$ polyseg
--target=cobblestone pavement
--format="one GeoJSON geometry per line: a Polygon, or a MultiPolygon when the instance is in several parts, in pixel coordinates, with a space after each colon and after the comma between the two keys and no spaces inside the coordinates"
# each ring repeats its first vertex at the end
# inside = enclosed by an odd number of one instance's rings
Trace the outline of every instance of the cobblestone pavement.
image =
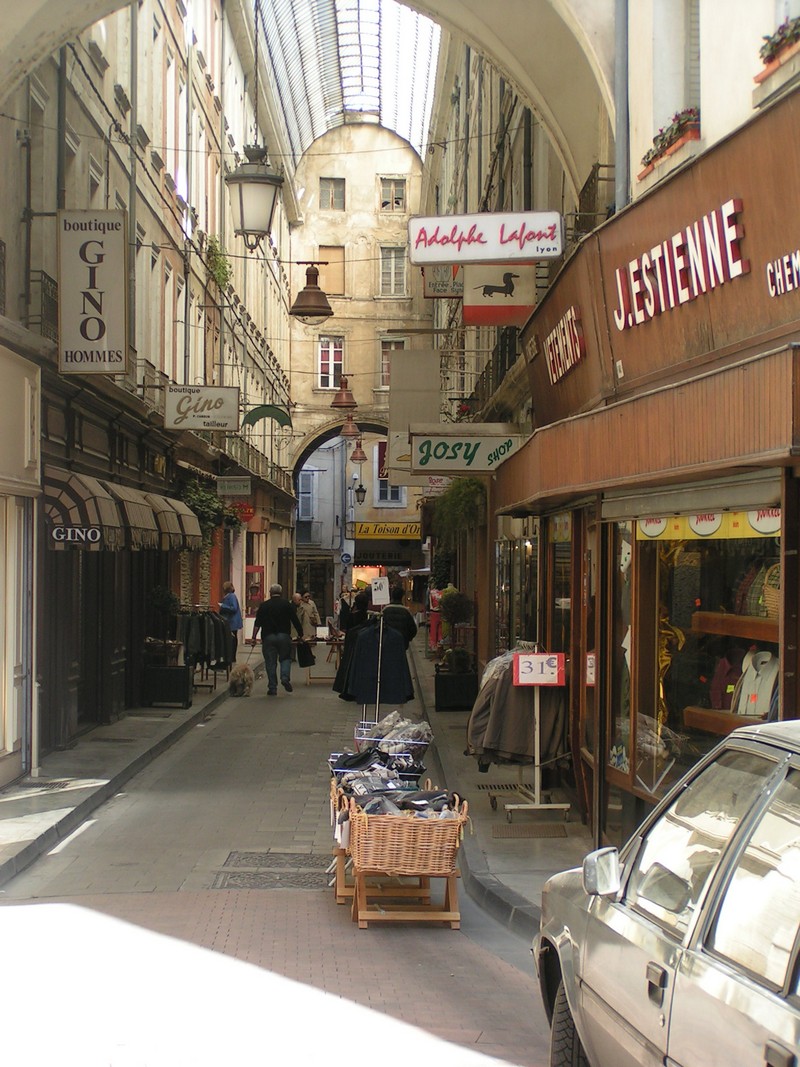
{"type": "Polygon", "coordinates": [[[547,1062],[548,1033],[526,946],[462,896],[462,930],[431,925],[395,924],[359,930],[326,883],[331,844],[327,756],[349,744],[361,709],[338,699],[325,680],[307,686],[296,668],[294,692],[267,699],[263,678],[250,698],[224,700],[54,847],[0,890],[0,921],[12,931],[10,953],[23,990],[26,969],[37,988],[5,1009],[22,1013],[56,1000],[63,1015],[60,1043],[51,1060],[25,1051],[26,1063],[111,1064],[115,1067],[234,1063],[319,1064],[322,1053],[369,1065],[435,1061],[437,1065],[500,1062],[532,1066],[547,1062]],[[76,1059],[69,1059],[73,1030],[76,1059]]]}

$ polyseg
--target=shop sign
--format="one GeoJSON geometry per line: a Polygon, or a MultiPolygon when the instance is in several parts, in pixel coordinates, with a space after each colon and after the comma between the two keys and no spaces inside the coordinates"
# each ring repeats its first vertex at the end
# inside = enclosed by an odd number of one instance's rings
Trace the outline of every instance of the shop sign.
{"type": "Polygon", "coordinates": [[[536,266],[529,264],[516,265],[512,270],[507,264],[472,264],[464,267],[464,289],[462,311],[463,325],[498,325],[523,326],[531,316],[536,303],[536,266]]]}
{"type": "Polygon", "coordinates": [[[255,516],[256,512],[255,506],[249,501],[243,500],[235,500],[230,503],[230,506],[238,518],[241,523],[246,524],[250,522],[255,516]]]}
{"type": "Polygon", "coordinates": [[[796,249],[784,255],[767,263],[766,271],[767,287],[770,297],[782,296],[800,288],[800,249],[796,249]]]}
{"type": "Polygon", "coordinates": [[[218,477],[216,482],[217,494],[221,496],[247,497],[251,495],[252,491],[252,479],[249,477],[218,477]]]}
{"type": "Polygon", "coordinates": [[[354,533],[355,538],[419,538],[421,534],[421,527],[419,519],[410,521],[390,522],[356,522],[354,533]]]}
{"type": "Polygon", "coordinates": [[[409,254],[411,263],[417,265],[440,264],[527,262],[539,259],[557,258],[563,251],[563,220],[558,212],[518,212],[514,213],[485,213],[413,218],[409,220],[409,254]]]}
{"type": "Polygon", "coordinates": [[[512,433],[501,436],[471,433],[466,429],[458,435],[451,434],[443,435],[417,434],[411,426],[411,469],[416,472],[437,471],[470,471],[476,473],[493,471],[503,461],[519,449],[522,438],[512,433]]]}
{"type": "Polygon", "coordinates": [[[449,264],[431,264],[423,269],[423,294],[425,298],[439,299],[446,298],[462,298],[464,290],[464,277],[462,265],[449,264]]]}
{"type": "Polygon", "coordinates": [[[233,430],[239,430],[239,389],[235,387],[220,387],[173,385],[167,385],[165,399],[165,429],[233,430]]]}
{"type": "Polygon", "coordinates": [[[58,525],[51,528],[51,537],[54,542],[61,544],[100,544],[102,540],[102,529],[98,527],[83,527],[58,525]]]}
{"type": "Polygon", "coordinates": [[[547,367],[551,384],[555,384],[585,358],[586,350],[579,307],[571,306],[559,321],[554,329],[545,338],[544,347],[547,367]]]}
{"type": "Polygon", "coordinates": [[[781,536],[781,510],[777,508],[765,508],[746,512],[718,512],[666,517],[645,517],[637,521],[637,539],[641,541],[650,540],[713,540],[770,537],[781,536]]]}
{"type": "Polygon", "coordinates": [[[515,653],[513,659],[513,685],[518,686],[563,686],[565,682],[565,655],[561,653],[515,653]]]}
{"type": "Polygon", "coordinates": [[[743,207],[740,199],[730,199],[719,207],[681,229],[615,270],[617,305],[612,317],[617,330],[623,331],[644,323],[750,272],[750,264],[742,255],[741,246],[744,230],[740,220],[743,207]]]}
{"type": "Polygon", "coordinates": [[[63,374],[103,374],[124,372],[126,364],[127,340],[126,314],[128,269],[125,212],[111,211],[58,211],[58,258],[59,372],[63,374]]]}

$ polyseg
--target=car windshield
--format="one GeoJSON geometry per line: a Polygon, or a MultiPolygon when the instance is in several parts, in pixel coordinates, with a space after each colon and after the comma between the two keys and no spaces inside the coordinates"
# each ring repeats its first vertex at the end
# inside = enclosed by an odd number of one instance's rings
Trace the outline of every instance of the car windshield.
{"type": "Polygon", "coordinates": [[[649,830],[637,854],[626,892],[627,901],[657,919],[662,925],[682,935],[723,848],[763,787],[765,779],[775,768],[774,762],[762,756],[742,751],[727,751],[695,777],[649,830]]]}

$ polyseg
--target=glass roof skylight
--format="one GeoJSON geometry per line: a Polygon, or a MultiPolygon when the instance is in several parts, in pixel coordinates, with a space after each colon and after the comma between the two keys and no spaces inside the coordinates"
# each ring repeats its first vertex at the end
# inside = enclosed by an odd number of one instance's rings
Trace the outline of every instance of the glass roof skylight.
{"type": "Polygon", "coordinates": [[[264,17],[268,63],[286,121],[295,162],[317,137],[349,121],[372,120],[397,133],[421,153],[425,141],[430,114],[440,33],[437,24],[392,0],[260,0],[264,17]]]}

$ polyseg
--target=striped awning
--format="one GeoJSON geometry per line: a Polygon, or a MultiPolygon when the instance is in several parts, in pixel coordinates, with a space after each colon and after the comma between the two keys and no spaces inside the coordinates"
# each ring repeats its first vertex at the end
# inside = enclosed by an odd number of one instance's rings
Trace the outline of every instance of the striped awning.
{"type": "Polygon", "coordinates": [[[127,532],[127,546],[134,549],[149,548],[159,548],[161,541],[161,531],[152,507],[148,502],[143,492],[113,482],[103,481],[103,485],[117,501],[124,519],[127,532]]]}
{"type": "Polygon", "coordinates": [[[164,496],[153,493],[145,493],[145,498],[152,508],[161,533],[160,540],[160,546],[162,550],[178,550],[188,547],[185,543],[184,532],[179,515],[174,506],[175,502],[164,496]]]}
{"type": "Polygon", "coordinates": [[[119,549],[124,547],[125,537],[123,522],[116,501],[98,479],[46,464],[43,477],[44,503],[48,547],[55,549],[76,547],[87,550],[119,549]]]}
{"type": "Polygon", "coordinates": [[[166,498],[179,517],[184,534],[185,546],[190,549],[201,549],[203,542],[202,532],[197,516],[187,504],[175,498],[166,498]]]}

